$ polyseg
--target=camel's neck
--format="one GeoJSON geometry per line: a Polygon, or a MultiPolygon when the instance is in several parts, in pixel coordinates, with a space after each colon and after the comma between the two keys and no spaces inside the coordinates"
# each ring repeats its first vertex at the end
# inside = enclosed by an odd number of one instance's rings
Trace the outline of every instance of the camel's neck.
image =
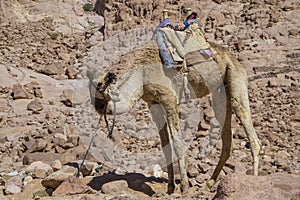
{"type": "MultiPolygon", "coordinates": [[[[114,92],[118,93],[119,100],[116,104],[116,110],[117,114],[120,114],[125,113],[130,111],[130,110],[138,100],[142,97],[143,93],[143,74],[141,69],[137,68],[130,70],[121,77],[115,86],[115,90],[114,92]]],[[[109,105],[109,109],[112,108],[112,102],[110,102],[109,105]]]]}

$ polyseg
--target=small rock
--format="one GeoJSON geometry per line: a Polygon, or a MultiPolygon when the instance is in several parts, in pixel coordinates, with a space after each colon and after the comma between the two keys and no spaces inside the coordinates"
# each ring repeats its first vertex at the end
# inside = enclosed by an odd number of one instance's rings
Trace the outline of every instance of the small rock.
{"type": "Polygon", "coordinates": [[[8,180],[5,185],[4,191],[6,195],[10,195],[19,193],[20,191],[21,193],[22,182],[22,178],[19,177],[19,176],[15,176],[9,179],[8,180]]]}
{"type": "Polygon", "coordinates": [[[46,190],[44,189],[40,189],[33,191],[33,196],[35,199],[39,199],[39,197],[42,197],[49,196],[46,190]]]}
{"type": "Polygon", "coordinates": [[[13,89],[12,94],[13,92],[13,97],[14,101],[16,99],[27,99],[28,97],[28,95],[24,88],[23,89],[22,85],[18,84],[14,85],[13,84],[13,89]]]}
{"type": "Polygon", "coordinates": [[[202,138],[207,136],[209,132],[208,131],[200,130],[196,132],[195,135],[196,138],[202,138]]]}
{"type": "Polygon", "coordinates": [[[199,164],[198,165],[199,169],[201,173],[205,173],[212,168],[211,167],[209,164],[205,163],[201,163],[199,164]]]}
{"type": "Polygon", "coordinates": [[[59,75],[64,74],[64,68],[62,64],[63,63],[57,62],[50,64],[45,67],[39,71],[42,73],[48,75],[59,75]]]}
{"type": "MultiPolygon", "coordinates": [[[[84,176],[86,176],[91,175],[91,174],[98,164],[94,162],[86,161],[85,161],[82,167],[81,172],[84,176]]],[[[80,160],[78,164],[81,164],[82,160],[80,160]]]]}
{"type": "Polygon", "coordinates": [[[119,194],[117,195],[124,193],[128,190],[128,186],[127,181],[123,180],[117,180],[119,181],[110,182],[103,184],[102,189],[101,187],[101,191],[105,194],[119,194]]]}
{"type": "Polygon", "coordinates": [[[27,105],[27,109],[33,111],[33,113],[37,113],[42,110],[43,110],[43,107],[39,100],[36,99],[32,101],[27,105]]]}
{"type": "Polygon", "coordinates": [[[157,178],[160,177],[162,177],[163,171],[160,165],[159,164],[155,164],[153,167],[153,176],[157,178]]]}
{"type": "Polygon", "coordinates": [[[55,160],[57,160],[59,156],[58,154],[49,152],[36,152],[28,154],[23,157],[23,165],[29,165],[34,162],[37,161],[41,161],[41,162],[49,164],[55,160]]]}
{"type": "Polygon", "coordinates": [[[79,105],[83,103],[86,99],[85,100],[85,96],[82,96],[78,94],[76,96],[75,91],[71,90],[72,89],[68,89],[62,92],[64,93],[59,97],[61,98],[61,102],[62,102],[67,106],[71,107],[75,105],[79,105]]]}
{"type": "Polygon", "coordinates": [[[277,80],[270,79],[272,80],[268,80],[267,87],[278,87],[278,85],[277,80]]]}
{"type": "Polygon", "coordinates": [[[5,186],[4,193],[7,195],[13,195],[21,192],[21,188],[18,186],[12,184],[8,184],[10,185],[5,186]]]}
{"type": "Polygon", "coordinates": [[[75,79],[77,74],[79,73],[77,69],[71,66],[68,66],[66,70],[66,75],[67,75],[69,79],[75,79]]]}
{"type": "Polygon", "coordinates": [[[10,172],[6,175],[13,177],[14,176],[16,176],[20,174],[16,171],[12,171],[14,172],[10,172]]]}
{"type": "Polygon", "coordinates": [[[52,168],[54,172],[60,170],[62,167],[62,165],[60,161],[58,160],[54,160],[56,161],[53,161],[50,165],[52,168]]]}
{"type": "Polygon", "coordinates": [[[62,147],[64,146],[67,141],[67,136],[61,133],[57,133],[53,135],[55,136],[54,137],[53,142],[58,145],[62,147]]]}
{"type": "Polygon", "coordinates": [[[26,176],[23,181],[23,185],[25,186],[33,180],[32,176],[26,176]]]}
{"type": "Polygon", "coordinates": [[[59,118],[61,114],[61,112],[57,111],[53,110],[55,111],[51,110],[53,111],[48,111],[46,114],[46,118],[50,120],[59,119],[59,118]]]}
{"type": "Polygon", "coordinates": [[[199,173],[199,172],[198,168],[193,165],[189,165],[188,169],[187,170],[188,176],[192,178],[197,176],[199,173]]]}
{"type": "Polygon", "coordinates": [[[66,195],[85,194],[92,194],[96,192],[91,188],[81,179],[72,176],[68,178],[61,184],[59,186],[52,194],[52,196],[60,196],[66,195]]]}
{"type": "Polygon", "coordinates": [[[44,178],[49,175],[49,174],[53,172],[53,171],[50,165],[42,162],[41,161],[38,161],[34,162],[27,167],[25,171],[27,173],[32,173],[32,176],[35,178],[44,178]]]}
{"type": "Polygon", "coordinates": [[[73,144],[74,146],[78,146],[79,136],[77,135],[69,135],[68,138],[67,142],[69,142],[73,144]]]}
{"type": "Polygon", "coordinates": [[[29,153],[36,152],[40,152],[44,150],[47,144],[47,143],[48,142],[43,139],[39,139],[37,140],[30,146],[28,146],[28,143],[31,144],[28,142],[27,141],[27,145],[26,147],[28,148],[27,152],[29,153]]]}
{"type": "Polygon", "coordinates": [[[65,165],[59,170],[55,172],[54,172],[42,180],[42,185],[47,188],[51,188],[55,189],[64,181],[71,176],[73,176],[77,174],[77,168],[71,166],[65,165]]]}
{"type": "Polygon", "coordinates": [[[210,125],[206,123],[203,121],[202,120],[199,124],[198,129],[198,131],[206,131],[210,129],[210,125]]]}

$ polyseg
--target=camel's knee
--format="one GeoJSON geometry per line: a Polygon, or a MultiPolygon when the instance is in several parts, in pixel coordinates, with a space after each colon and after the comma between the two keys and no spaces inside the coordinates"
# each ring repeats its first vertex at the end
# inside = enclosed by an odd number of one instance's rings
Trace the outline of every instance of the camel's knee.
{"type": "Polygon", "coordinates": [[[183,158],[185,152],[185,148],[183,140],[182,141],[181,137],[174,137],[173,139],[173,143],[174,151],[175,153],[178,158],[183,158]]]}

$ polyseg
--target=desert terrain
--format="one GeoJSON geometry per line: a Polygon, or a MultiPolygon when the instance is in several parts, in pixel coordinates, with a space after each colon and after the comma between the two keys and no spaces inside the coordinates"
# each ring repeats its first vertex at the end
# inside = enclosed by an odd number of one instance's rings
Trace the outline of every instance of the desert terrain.
{"type": "MultiPolygon", "coordinates": [[[[58,0],[54,1],[6,0],[0,2],[0,186],[0,199],[142,199],[300,199],[300,90],[300,3],[292,0],[250,0],[217,0],[191,1],[167,0],[163,1],[151,0],[140,1],[136,0],[58,0]],[[204,189],[218,161],[221,150],[220,128],[212,109],[210,97],[189,101],[179,106],[180,117],[183,136],[187,146],[186,157],[189,164],[187,170],[190,187],[188,194],[181,194],[179,188],[179,172],[175,169],[177,184],[175,193],[171,195],[166,194],[167,186],[166,166],[156,127],[153,122],[147,105],[140,99],[130,112],[117,116],[114,131],[115,142],[107,138],[104,121],[97,130],[98,115],[90,102],[87,73],[88,69],[96,69],[100,74],[106,71],[114,71],[119,78],[131,68],[134,60],[140,56],[135,52],[150,41],[154,27],[161,21],[163,9],[168,9],[171,21],[175,24],[184,21],[186,8],[191,8],[199,13],[199,24],[205,32],[208,40],[222,45],[231,50],[247,71],[249,84],[249,97],[253,123],[262,145],[258,177],[251,176],[252,160],[249,141],[239,121],[233,115],[233,150],[214,187],[210,190],[204,189]],[[94,132],[98,133],[81,171],[80,178],[75,177],[91,138],[94,132]]],[[[113,117],[108,115],[110,125],[113,117]]]]}

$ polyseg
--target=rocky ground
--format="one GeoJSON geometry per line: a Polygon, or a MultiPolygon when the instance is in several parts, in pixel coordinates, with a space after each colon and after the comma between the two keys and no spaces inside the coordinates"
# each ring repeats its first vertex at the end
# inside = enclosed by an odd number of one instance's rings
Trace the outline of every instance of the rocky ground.
{"type": "Polygon", "coordinates": [[[0,72],[0,199],[139,199],[143,198],[164,199],[242,199],[246,196],[250,199],[299,199],[300,193],[299,173],[300,125],[300,76],[299,72],[300,60],[299,38],[300,32],[299,16],[300,5],[295,1],[279,1],[275,0],[251,1],[236,0],[232,1],[211,0],[199,1],[126,1],[114,0],[105,5],[105,1],[69,0],[51,2],[45,1],[11,1],[1,1],[0,20],[0,72]],[[246,175],[251,173],[251,155],[247,138],[238,121],[233,117],[234,149],[230,158],[220,175],[220,181],[209,192],[202,189],[217,163],[221,147],[218,124],[214,117],[209,97],[198,100],[194,100],[180,106],[181,125],[187,145],[188,174],[191,188],[188,194],[181,196],[178,187],[173,195],[166,195],[166,170],[158,134],[146,105],[142,100],[128,113],[118,116],[114,133],[115,143],[106,137],[103,123],[93,144],[86,163],[82,168],[80,178],[76,179],[77,168],[82,159],[92,134],[96,130],[98,117],[89,101],[86,72],[89,67],[101,71],[113,68],[119,76],[125,72],[135,57],[134,49],[143,45],[152,34],[151,30],[160,20],[161,12],[164,7],[169,8],[172,21],[180,21],[184,15],[181,11],[191,6],[200,13],[200,23],[205,31],[209,40],[219,43],[231,49],[246,69],[249,77],[249,97],[254,125],[263,147],[259,178],[246,175]]]}

